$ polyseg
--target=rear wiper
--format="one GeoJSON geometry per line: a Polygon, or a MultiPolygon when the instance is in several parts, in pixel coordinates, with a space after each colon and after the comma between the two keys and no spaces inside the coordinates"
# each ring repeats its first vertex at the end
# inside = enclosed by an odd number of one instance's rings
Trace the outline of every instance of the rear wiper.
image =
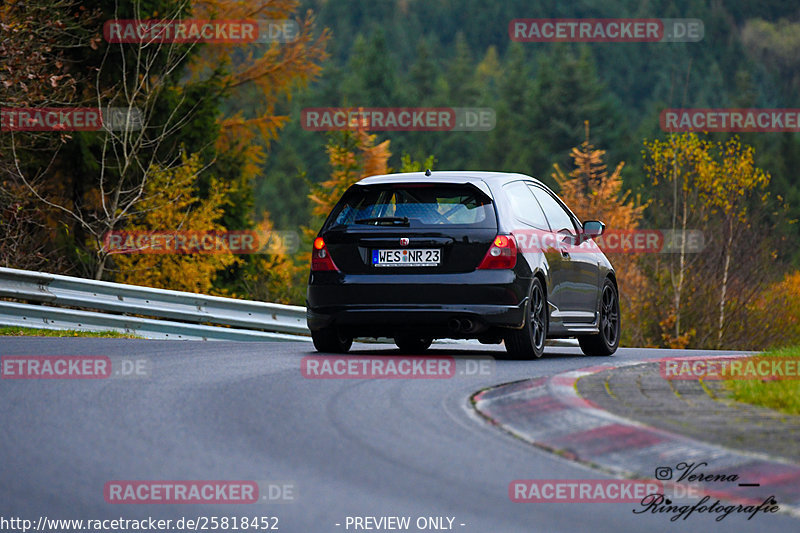
{"type": "Polygon", "coordinates": [[[355,220],[355,224],[367,224],[375,222],[378,223],[385,223],[396,224],[409,225],[409,221],[408,217],[372,217],[368,218],[359,219],[355,220]]]}

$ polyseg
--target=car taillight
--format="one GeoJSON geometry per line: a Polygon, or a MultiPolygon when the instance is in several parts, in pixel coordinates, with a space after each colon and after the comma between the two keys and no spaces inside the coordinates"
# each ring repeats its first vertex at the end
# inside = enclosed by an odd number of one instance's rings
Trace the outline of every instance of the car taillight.
{"type": "Polygon", "coordinates": [[[338,269],[333,261],[322,237],[317,237],[314,241],[313,246],[311,268],[312,271],[337,271],[338,269]]]}
{"type": "Polygon", "coordinates": [[[517,257],[517,249],[515,240],[512,236],[498,235],[493,242],[477,269],[511,269],[516,265],[517,257]]]}

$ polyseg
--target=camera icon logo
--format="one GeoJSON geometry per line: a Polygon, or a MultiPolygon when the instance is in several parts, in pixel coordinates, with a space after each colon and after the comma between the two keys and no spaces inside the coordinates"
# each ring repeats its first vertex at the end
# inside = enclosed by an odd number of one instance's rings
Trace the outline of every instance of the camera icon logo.
{"type": "Polygon", "coordinates": [[[655,476],[656,480],[665,481],[663,480],[668,480],[672,479],[673,471],[672,473],[672,468],[668,467],[657,467],[655,470],[655,476]]]}

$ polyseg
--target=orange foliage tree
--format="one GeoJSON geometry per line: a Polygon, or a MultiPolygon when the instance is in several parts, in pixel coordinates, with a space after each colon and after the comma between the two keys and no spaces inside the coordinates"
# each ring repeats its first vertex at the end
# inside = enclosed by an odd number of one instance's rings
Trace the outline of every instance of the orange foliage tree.
{"type": "Polygon", "coordinates": [[[303,304],[302,294],[298,291],[298,287],[304,287],[303,270],[297,266],[292,256],[300,236],[292,234],[291,239],[283,234],[276,233],[268,213],[264,213],[263,219],[255,226],[255,232],[259,237],[259,242],[263,243],[264,249],[249,257],[252,267],[244,271],[242,280],[246,291],[247,298],[285,304],[303,304]]]}
{"type": "MultiPolygon", "coordinates": [[[[260,171],[266,145],[277,137],[279,130],[290,117],[276,114],[275,105],[283,99],[291,99],[293,90],[305,86],[321,74],[321,62],[328,58],[324,47],[330,35],[327,29],[315,36],[313,15],[309,10],[299,24],[299,33],[290,42],[263,44],[248,43],[240,44],[219,44],[204,47],[190,66],[193,76],[200,77],[223,70],[221,86],[229,95],[232,102],[246,96],[246,101],[255,105],[247,114],[241,111],[221,117],[217,149],[222,152],[231,151],[245,155],[244,180],[253,179],[260,171]]],[[[249,2],[237,0],[193,0],[193,12],[196,17],[231,20],[243,19],[260,20],[288,20],[299,7],[299,0],[260,0],[249,2]]]]}
{"type": "MultiPolygon", "coordinates": [[[[321,63],[328,57],[324,47],[330,35],[328,30],[314,31],[314,17],[309,9],[298,23],[299,28],[295,37],[287,42],[263,44],[220,44],[204,47],[190,67],[193,76],[197,78],[222,70],[221,87],[229,94],[232,101],[246,101],[252,106],[246,113],[241,111],[221,117],[219,121],[220,134],[216,146],[218,152],[239,155],[243,163],[238,187],[247,188],[259,176],[266,156],[265,150],[290,118],[276,113],[276,105],[284,99],[290,100],[294,91],[305,86],[318,77],[322,70],[321,63]]],[[[241,276],[246,297],[286,303],[302,303],[302,296],[297,290],[300,268],[288,254],[291,250],[279,250],[247,257],[241,276]]],[[[193,0],[193,12],[196,17],[231,20],[246,19],[265,21],[290,20],[301,3],[296,0],[258,0],[250,3],[237,0],[193,0]]],[[[267,234],[274,230],[268,211],[254,216],[257,232],[267,234]]]]}
{"type": "MultiPolygon", "coordinates": [[[[196,178],[203,168],[197,155],[183,157],[183,164],[174,168],[155,169],[147,183],[143,200],[139,204],[133,221],[125,230],[132,232],[147,232],[168,230],[179,232],[223,232],[227,229],[220,222],[226,202],[227,187],[215,181],[208,198],[200,199],[195,186],[196,178]]],[[[229,252],[206,254],[152,253],[114,254],[113,266],[110,270],[115,281],[168,289],[202,293],[215,293],[214,282],[218,271],[234,264],[237,259],[229,252]]]]}
{"type": "MultiPolygon", "coordinates": [[[[252,213],[245,211],[253,181],[260,176],[269,143],[275,139],[290,117],[276,113],[276,107],[280,102],[291,99],[293,93],[319,76],[322,62],[326,58],[325,45],[329,35],[327,30],[315,32],[313,16],[309,10],[298,23],[298,32],[285,42],[257,42],[199,45],[187,66],[190,81],[211,80],[229,102],[247,102],[246,111],[239,105],[236,112],[220,114],[215,126],[218,130],[213,153],[237,164],[226,167],[225,181],[216,180],[207,187],[209,201],[213,198],[220,209],[227,205],[237,211],[236,219],[269,240],[274,229],[268,212],[252,213]]],[[[287,250],[272,248],[239,257],[201,255],[178,257],[188,284],[207,292],[224,292],[219,286],[228,284],[230,295],[288,303],[292,299],[286,288],[293,285],[287,281],[295,275],[295,268],[287,250]]],[[[286,21],[292,19],[300,4],[298,0],[259,0],[252,2],[233,0],[192,0],[191,17],[201,19],[225,20],[286,21]]],[[[116,276],[129,282],[151,284],[161,282],[157,274],[135,265],[152,263],[153,259],[126,257],[119,260],[116,276]]],[[[150,226],[158,219],[163,224],[167,223],[168,207],[162,217],[150,217],[150,226]]],[[[174,288],[186,289],[175,278],[167,276],[166,282],[173,278],[174,288]]],[[[169,229],[178,227],[165,225],[169,229]]]]}
{"type": "Polygon", "coordinates": [[[326,148],[332,172],[329,178],[317,185],[312,186],[309,196],[312,203],[312,215],[319,218],[326,217],[347,188],[359,180],[372,175],[385,174],[389,172],[388,161],[391,154],[389,148],[390,140],[377,143],[377,135],[369,134],[366,130],[359,128],[354,130],[346,130],[331,137],[326,148]]]}
{"type": "MultiPolygon", "coordinates": [[[[631,230],[637,228],[641,220],[646,204],[642,204],[638,197],[632,197],[630,191],[623,190],[621,174],[625,162],[620,162],[609,176],[604,159],[605,151],[594,147],[589,140],[589,125],[586,121],[586,140],[578,147],[573,148],[570,154],[576,167],[567,175],[556,163],[552,176],[559,186],[561,197],[565,202],[581,220],[596,219],[603,220],[608,230],[631,230]]],[[[635,324],[637,310],[644,304],[643,297],[646,280],[639,269],[636,257],[631,254],[613,254],[610,258],[615,268],[620,292],[621,308],[624,324],[635,324]]],[[[637,333],[638,327],[622,328],[628,342],[641,344],[643,340],[637,333]]]]}
{"type": "Polygon", "coordinates": [[[785,275],[783,279],[770,285],[761,295],[758,299],[749,304],[749,312],[756,318],[753,322],[754,326],[748,333],[756,343],[760,343],[760,348],[768,348],[800,344],[800,271],[794,271],[785,275]]]}

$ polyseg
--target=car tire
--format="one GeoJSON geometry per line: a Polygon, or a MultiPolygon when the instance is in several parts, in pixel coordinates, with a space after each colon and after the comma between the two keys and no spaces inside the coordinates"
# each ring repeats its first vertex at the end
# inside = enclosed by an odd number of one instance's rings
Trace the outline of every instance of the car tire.
{"type": "Polygon", "coordinates": [[[504,338],[505,346],[509,355],[516,359],[534,359],[539,358],[543,355],[548,329],[548,306],[545,292],[541,280],[536,276],[532,282],[528,309],[522,329],[510,331],[504,338]]]}
{"type": "Polygon", "coordinates": [[[312,338],[314,346],[318,352],[335,353],[347,353],[352,345],[353,338],[342,335],[336,327],[327,327],[316,331],[312,331],[312,338]]]}
{"type": "Polygon", "coordinates": [[[423,338],[411,336],[407,336],[398,336],[393,339],[395,343],[401,352],[408,354],[423,353],[428,350],[433,340],[432,338],[423,338]]]}
{"type": "Polygon", "coordinates": [[[599,317],[599,334],[584,336],[579,336],[578,339],[581,349],[585,355],[594,356],[610,356],[618,349],[621,326],[618,291],[612,281],[607,278],[604,283],[601,294],[599,317]]]}

